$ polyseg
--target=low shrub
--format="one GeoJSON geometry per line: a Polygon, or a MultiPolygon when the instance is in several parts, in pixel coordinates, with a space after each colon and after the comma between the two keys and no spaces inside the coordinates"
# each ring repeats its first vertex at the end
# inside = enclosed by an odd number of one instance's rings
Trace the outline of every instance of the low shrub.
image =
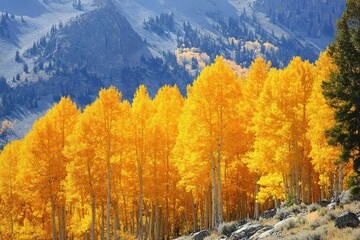
{"type": "Polygon", "coordinates": [[[220,224],[218,228],[218,231],[219,233],[227,236],[230,237],[230,236],[233,232],[237,230],[237,228],[239,225],[239,223],[235,221],[231,222],[227,222],[227,223],[225,222],[220,224]]]}
{"type": "Polygon", "coordinates": [[[314,204],[309,205],[308,207],[308,211],[311,212],[317,211],[320,207],[318,204],[312,203],[314,204]]]}

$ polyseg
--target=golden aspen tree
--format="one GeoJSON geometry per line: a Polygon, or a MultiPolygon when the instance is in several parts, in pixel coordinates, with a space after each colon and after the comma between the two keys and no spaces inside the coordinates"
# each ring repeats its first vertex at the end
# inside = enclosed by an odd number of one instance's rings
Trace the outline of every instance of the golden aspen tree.
{"type": "Polygon", "coordinates": [[[303,202],[311,202],[311,196],[312,181],[311,163],[308,156],[310,151],[310,144],[306,137],[306,133],[308,130],[308,120],[309,122],[307,105],[309,101],[312,90],[315,77],[315,67],[307,61],[302,61],[300,57],[295,57],[289,64],[285,70],[285,71],[289,71],[292,78],[291,81],[295,84],[292,84],[292,95],[298,98],[295,114],[296,118],[294,123],[293,133],[295,136],[297,146],[295,147],[298,151],[298,161],[294,164],[298,164],[298,176],[297,182],[300,182],[296,192],[297,200],[301,200],[303,202]]]}
{"type": "MultiPolygon", "coordinates": [[[[69,174],[68,178],[69,188],[77,187],[81,194],[87,194],[91,203],[91,239],[95,239],[95,235],[96,199],[104,201],[106,195],[107,209],[107,227],[107,237],[110,233],[110,217],[111,187],[111,166],[121,160],[121,149],[123,149],[124,140],[126,139],[125,132],[125,121],[129,119],[130,105],[126,102],[120,102],[121,98],[121,94],[113,86],[108,89],[103,89],[99,92],[99,96],[94,103],[87,107],[77,123],[72,135],[69,138],[69,143],[64,152],[67,156],[73,160],[67,167],[69,174]],[[87,169],[83,172],[81,169],[87,169]],[[107,188],[107,192],[103,191],[107,188]],[[72,182],[74,186],[70,185],[72,182]]],[[[114,229],[114,235],[116,239],[118,229],[114,229]]]]}
{"type": "MultiPolygon", "coordinates": [[[[161,221],[161,216],[158,216],[160,211],[159,209],[159,192],[165,192],[165,199],[161,199],[165,206],[165,216],[163,229],[167,239],[170,239],[170,230],[169,226],[170,216],[170,201],[171,189],[175,188],[174,181],[177,182],[178,175],[172,159],[172,151],[175,145],[178,134],[178,127],[179,117],[181,114],[184,100],[180,93],[179,89],[176,87],[165,86],[160,88],[154,99],[155,113],[151,120],[150,129],[152,136],[152,146],[158,146],[159,153],[157,159],[158,157],[159,172],[155,171],[154,187],[152,189],[155,196],[155,201],[157,221],[161,221]],[[160,189],[157,188],[159,184],[160,189]]],[[[154,239],[159,239],[159,229],[161,226],[160,222],[156,228],[154,239]]],[[[176,195],[176,191],[172,193],[176,195]]]]}
{"type": "MultiPolygon", "coordinates": [[[[257,105],[257,111],[254,118],[256,137],[254,145],[254,151],[248,154],[249,157],[247,162],[249,167],[253,171],[263,171],[262,183],[269,183],[269,185],[263,185],[263,192],[267,186],[273,191],[265,190],[269,193],[273,193],[273,197],[278,196],[279,191],[274,188],[273,181],[284,185],[287,196],[294,195],[297,201],[301,198],[304,202],[311,197],[310,192],[311,184],[307,180],[311,179],[311,170],[310,159],[306,157],[309,150],[309,144],[305,136],[307,129],[308,119],[306,106],[309,100],[314,78],[314,66],[308,62],[304,62],[299,58],[294,58],[286,69],[282,70],[271,70],[265,84],[257,105]],[[274,173],[278,173],[282,174],[283,182],[279,181],[279,175],[274,175],[274,173]],[[266,168],[260,164],[262,160],[267,163],[266,168]],[[307,199],[305,192],[305,186],[307,186],[308,191],[307,199]]],[[[261,196],[271,197],[268,193],[261,196]]]]}
{"type": "MultiPolygon", "coordinates": [[[[111,176],[112,195],[111,200],[112,198],[114,217],[114,222],[113,226],[114,230],[114,239],[116,240],[120,239],[120,235],[121,231],[120,226],[120,213],[119,204],[121,197],[125,203],[125,194],[126,190],[123,188],[130,189],[132,184],[123,185],[123,178],[129,177],[129,172],[133,172],[135,168],[134,167],[128,168],[125,167],[131,156],[131,147],[129,143],[130,133],[131,107],[129,102],[125,100],[121,102],[121,113],[117,115],[116,125],[116,129],[114,133],[117,134],[117,149],[115,155],[114,161],[111,162],[111,168],[113,172],[111,176]]],[[[124,203],[123,207],[126,208],[126,204],[124,203]]],[[[135,182],[135,178],[131,179],[135,182]]]]}
{"type": "MultiPolygon", "coordinates": [[[[210,189],[210,196],[211,194],[211,165],[208,160],[209,158],[208,152],[204,141],[200,140],[206,138],[204,128],[198,124],[196,119],[193,116],[193,103],[186,99],[183,110],[179,120],[179,134],[172,154],[174,158],[175,164],[180,175],[181,179],[178,186],[192,195],[190,201],[195,202],[202,197],[205,198],[206,211],[205,216],[206,227],[212,227],[212,210],[211,195],[209,200],[207,196],[210,189]]],[[[192,217],[193,215],[192,221],[196,220],[196,214],[193,207],[191,213],[192,217]]],[[[183,213],[188,212],[187,206],[185,202],[187,198],[184,198],[184,206],[183,213]]],[[[197,223],[193,221],[193,226],[191,230],[194,231],[196,227],[197,223]]],[[[188,87],[188,94],[191,90],[191,87],[188,87]]]]}
{"type": "Polygon", "coordinates": [[[18,158],[20,159],[17,163],[17,169],[16,184],[21,190],[21,194],[19,194],[19,201],[18,206],[22,206],[22,217],[21,222],[16,231],[18,234],[18,239],[42,239],[49,238],[50,234],[51,222],[50,220],[51,216],[48,210],[49,206],[48,204],[49,198],[47,191],[44,190],[48,186],[38,185],[38,182],[33,179],[39,173],[38,169],[33,167],[31,164],[31,159],[32,157],[30,153],[29,147],[25,140],[21,140],[22,142],[21,147],[17,149],[16,153],[18,158]]]}
{"type": "Polygon", "coordinates": [[[133,143],[136,162],[137,166],[139,186],[138,199],[139,200],[138,207],[138,218],[137,235],[138,239],[143,239],[143,224],[144,190],[144,169],[146,169],[147,161],[149,136],[148,135],[148,127],[150,123],[151,117],[154,112],[153,107],[153,103],[149,96],[149,95],[145,86],[141,85],[135,93],[132,105],[131,112],[131,128],[132,135],[130,136],[133,143]]]}
{"type": "MultiPolygon", "coordinates": [[[[56,212],[56,208],[59,206],[63,206],[65,200],[63,199],[64,191],[61,182],[65,179],[66,173],[66,163],[67,161],[62,152],[65,145],[67,136],[71,133],[79,115],[80,114],[75,105],[69,98],[62,98],[59,103],[54,105],[52,109],[48,111],[46,115],[34,123],[33,128],[25,138],[24,141],[28,151],[29,151],[29,166],[37,173],[31,180],[32,184],[43,187],[39,187],[50,202],[51,208],[51,225],[52,239],[57,239],[56,222],[55,218],[56,212]]],[[[64,216],[60,218],[59,237],[66,238],[64,216]]]]}
{"type": "Polygon", "coordinates": [[[92,116],[94,123],[95,121],[94,127],[96,127],[96,140],[98,141],[96,155],[106,163],[107,169],[107,192],[106,215],[106,232],[107,240],[111,238],[110,220],[111,196],[111,162],[115,162],[119,160],[119,149],[122,136],[121,133],[121,127],[119,124],[119,120],[122,116],[124,112],[120,103],[122,94],[116,90],[114,86],[107,89],[103,89],[99,92],[99,96],[92,105],[95,110],[95,115],[92,116]]]}
{"type": "MultiPolygon", "coordinates": [[[[199,130],[195,135],[191,137],[186,133],[190,138],[197,138],[196,146],[191,147],[191,156],[192,161],[204,161],[203,165],[207,165],[206,169],[210,168],[211,184],[213,215],[212,227],[218,226],[223,220],[222,192],[221,171],[222,160],[226,155],[222,153],[234,142],[230,137],[234,129],[237,115],[236,103],[238,102],[240,93],[240,86],[235,74],[224,62],[223,58],[217,56],[215,63],[205,68],[194,82],[192,86],[188,88],[188,97],[185,102],[184,110],[184,114],[190,114],[190,116],[184,116],[183,119],[193,119],[199,130]],[[198,150],[192,148],[198,148],[198,150]],[[195,136],[200,135],[201,137],[195,136]]],[[[184,149],[185,155],[190,149],[184,149]]],[[[194,170],[188,167],[189,172],[194,170]]],[[[186,128],[184,131],[192,129],[186,128]]],[[[188,145],[184,143],[184,148],[188,145]]]]}
{"type": "MultiPolygon", "coordinates": [[[[243,96],[240,105],[239,109],[242,121],[243,121],[246,127],[246,133],[244,130],[243,134],[248,143],[247,148],[247,152],[252,150],[255,138],[254,125],[252,119],[256,110],[256,103],[262,90],[265,81],[268,75],[270,69],[271,63],[266,61],[260,57],[254,60],[250,67],[249,71],[246,76],[245,81],[242,85],[243,96]]],[[[259,186],[257,182],[259,179],[259,173],[255,172],[255,196],[257,195],[259,190],[259,186]]],[[[258,219],[259,213],[259,205],[257,201],[255,201],[254,210],[254,217],[258,219]]]]}
{"type": "Polygon", "coordinates": [[[22,223],[18,220],[22,210],[23,206],[21,199],[21,186],[19,186],[17,179],[18,168],[19,168],[18,164],[21,159],[20,155],[19,155],[22,143],[19,139],[6,145],[0,156],[0,223],[0,228],[1,236],[7,239],[16,239],[20,238],[18,230],[22,223]]]}
{"type": "MultiPolygon", "coordinates": [[[[310,155],[314,169],[319,175],[319,182],[321,193],[321,199],[325,199],[330,196],[332,189],[332,185],[337,181],[334,181],[333,177],[336,172],[336,161],[338,160],[341,153],[341,148],[339,147],[330,146],[325,136],[325,131],[335,125],[334,114],[334,110],[328,106],[322,92],[322,82],[330,80],[330,73],[336,71],[336,67],[333,63],[331,57],[325,52],[320,54],[319,58],[316,62],[317,76],[315,80],[313,89],[308,106],[309,110],[309,128],[307,135],[311,145],[311,150],[310,155]]],[[[343,177],[339,176],[339,186],[342,186],[343,177]]],[[[342,187],[337,187],[340,193],[342,191],[342,187]]],[[[340,164],[341,171],[344,171],[342,164],[340,164]]]]}
{"type": "MultiPolygon", "coordinates": [[[[96,200],[105,202],[106,198],[106,166],[101,158],[96,153],[98,143],[94,119],[92,118],[96,113],[96,109],[91,106],[87,106],[79,119],[72,134],[68,138],[69,144],[65,147],[64,152],[65,156],[73,160],[67,164],[67,170],[68,174],[66,184],[67,193],[69,201],[73,202],[77,208],[76,203],[81,201],[81,196],[89,196],[91,204],[91,225],[90,229],[91,239],[95,239],[96,200]]],[[[78,216],[73,216],[72,225],[76,225],[72,229],[77,230],[77,232],[82,234],[88,230],[88,228],[84,229],[79,228],[81,227],[84,220],[76,218],[78,216]]]]}
{"type": "MultiPolygon", "coordinates": [[[[280,106],[275,102],[278,100],[282,100],[281,96],[277,96],[281,90],[287,90],[287,88],[283,83],[281,70],[271,69],[267,78],[264,84],[263,89],[256,104],[256,111],[253,120],[255,135],[256,136],[253,148],[254,150],[248,153],[246,158],[244,160],[250,171],[255,173],[262,177],[262,183],[266,183],[265,179],[269,173],[282,172],[287,173],[289,165],[288,162],[288,150],[287,143],[290,133],[290,125],[287,121],[285,113],[281,110],[280,106]]],[[[257,201],[262,202],[268,198],[279,199],[284,199],[284,196],[277,196],[272,189],[266,189],[267,185],[262,185],[258,194],[257,201]],[[266,190],[267,194],[262,194],[266,190]],[[260,199],[258,195],[262,196],[260,199]]]]}

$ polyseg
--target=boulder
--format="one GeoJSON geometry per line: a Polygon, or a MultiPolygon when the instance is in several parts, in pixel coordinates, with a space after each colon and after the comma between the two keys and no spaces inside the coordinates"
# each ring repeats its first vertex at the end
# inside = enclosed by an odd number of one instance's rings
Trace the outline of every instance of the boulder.
{"type": "Polygon", "coordinates": [[[274,225],[274,231],[279,232],[277,231],[282,231],[286,228],[289,229],[290,227],[296,223],[296,219],[295,217],[292,217],[285,219],[281,221],[274,225]]]}
{"type": "Polygon", "coordinates": [[[271,232],[273,231],[273,227],[268,226],[264,226],[263,228],[259,230],[253,235],[248,239],[251,240],[258,240],[261,235],[266,232],[271,231],[271,232]]]}
{"type": "Polygon", "coordinates": [[[260,215],[261,218],[266,219],[273,218],[276,214],[277,210],[274,208],[275,209],[270,209],[265,211],[264,213],[260,215]]]}
{"type": "Polygon", "coordinates": [[[293,215],[291,212],[285,211],[280,211],[278,215],[278,219],[281,221],[290,217],[293,215]]]}
{"type": "Polygon", "coordinates": [[[270,229],[266,231],[265,231],[259,235],[258,235],[257,239],[259,240],[261,239],[265,239],[270,237],[274,231],[274,229],[272,228],[270,229]]]}
{"type": "Polygon", "coordinates": [[[245,219],[243,219],[239,221],[238,224],[238,228],[241,226],[245,225],[245,224],[249,222],[245,219]]]}
{"type": "Polygon", "coordinates": [[[207,230],[204,230],[190,234],[191,239],[194,240],[202,240],[206,238],[206,237],[211,235],[210,234],[207,230]]]}
{"type": "Polygon", "coordinates": [[[328,209],[330,210],[335,209],[337,205],[336,204],[335,202],[331,202],[333,203],[329,203],[327,206],[328,209]]]}
{"type": "Polygon", "coordinates": [[[246,224],[240,227],[239,229],[232,233],[229,239],[230,240],[235,240],[248,239],[258,231],[263,228],[265,227],[260,224],[256,223],[246,223],[246,224]]]}
{"type": "Polygon", "coordinates": [[[356,214],[351,212],[345,212],[340,215],[340,216],[336,218],[335,222],[335,226],[341,229],[341,228],[350,227],[354,228],[358,227],[360,222],[356,214]]]}

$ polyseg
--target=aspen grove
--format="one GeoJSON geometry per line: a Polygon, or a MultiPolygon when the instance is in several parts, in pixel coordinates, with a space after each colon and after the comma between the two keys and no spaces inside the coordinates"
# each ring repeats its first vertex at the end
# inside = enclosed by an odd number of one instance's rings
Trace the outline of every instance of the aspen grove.
{"type": "Polygon", "coordinates": [[[152,99],[145,86],[140,86],[131,102],[122,99],[122,94],[114,87],[101,90],[96,100],[81,111],[69,97],[64,97],[43,116],[35,122],[30,132],[22,139],[6,144],[0,156],[0,239],[168,239],[200,229],[215,229],[220,223],[250,217],[258,218],[263,211],[286,201],[309,203],[337,196],[346,186],[347,179],[354,174],[352,163],[337,161],[342,150],[340,146],[330,146],[324,132],[334,126],[334,109],[329,107],[322,93],[322,83],[329,81],[331,73],[338,71],[330,56],[323,52],[314,64],[296,57],[283,69],[272,68],[270,63],[261,58],[255,59],[245,76],[236,74],[222,57],[217,57],[214,63],[204,68],[192,85],[187,86],[187,96],[183,97],[176,86],[163,86],[152,99]]]}

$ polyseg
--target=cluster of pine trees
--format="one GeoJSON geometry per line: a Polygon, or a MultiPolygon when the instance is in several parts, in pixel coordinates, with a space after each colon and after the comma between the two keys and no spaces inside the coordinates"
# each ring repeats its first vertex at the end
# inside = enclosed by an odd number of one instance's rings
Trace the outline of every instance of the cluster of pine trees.
{"type": "Polygon", "coordinates": [[[257,217],[260,211],[290,199],[307,203],[328,198],[342,190],[344,180],[353,173],[351,163],[346,164],[342,162],[335,164],[341,149],[328,145],[324,131],[334,125],[334,110],[328,107],[322,93],[321,82],[329,80],[330,72],[337,70],[330,57],[324,52],[314,65],[296,56],[285,69],[271,68],[270,63],[258,58],[253,62],[245,79],[237,76],[221,57],[217,57],[214,63],[204,69],[192,85],[188,86],[186,98],[182,97],[177,87],[163,86],[152,100],[145,87],[140,85],[131,103],[121,100],[122,95],[113,87],[101,90],[97,99],[82,111],[68,98],[64,98],[35,123],[24,139],[15,141],[6,145],[0,156],[0,238],[11,239],[81,239],[126,239],[136,235],[138,239],[167,239],[201,228],[214,228],[222,222],[248,217],[257,217]]]}

